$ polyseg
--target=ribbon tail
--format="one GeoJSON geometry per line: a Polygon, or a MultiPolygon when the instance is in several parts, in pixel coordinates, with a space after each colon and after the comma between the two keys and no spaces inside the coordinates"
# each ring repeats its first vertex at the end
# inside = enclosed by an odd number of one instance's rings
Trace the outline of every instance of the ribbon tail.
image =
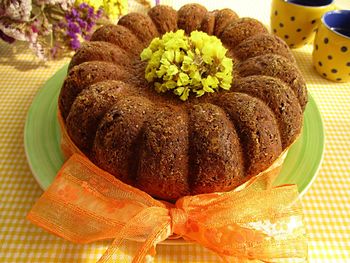
{"type": "Polygon", "coordinates": [[[174,234],[181,234],[186,239],[195,241],[216,253],[227,262],[287,262],[291,260],[295,262],[304,262],[307,257],[307,239],[306,230],[304,226],[302,208],[298,195],[297,185],[287,185],[259,191],[260,185],[256,188],[253,183],[240,191],[217,194],[200,195],[201,199],[197,197],[185,197],[176,204],[176,208],[188,211],[186,224],[177,225],[174,229],[174,234]]]}
{"type": "Polygon", "coordinates": [[[155,224],[146,238],[145,236],[140,237],[136,235],[139,233],[138,228],[143,225],[145,221],[149,221],[152,216],[157,213],[160,208],[158,207],[150,207],[143,210],[132,218],[125,226],[121,228],[117,235],[112,243],[106,251],[98,261],[98,263],[104,263],[109,262],[112,256],[116,254],[120,248],[121,244],[127,239],[145,239],[134,257],[132,262],[137,263],[144,262],[144,260],[148,255],[153,257],[155,253],[155,249],[156,244],[166,239],[170,236],[170,219],[169,219],[159,223],[158,220],[154,220],[155,224]]]}
{"type": "Polygon", "coordinates": [[[166,222],[154,228],[143,245],[138,251],[133,260],[133,263],[137,263],[142,262],[146,258],[147,254],[152,257],[155,255],[155,248],[158,243],[166,239],[170,236],[169,232],[170,228],[170,223],[166,222]]]}

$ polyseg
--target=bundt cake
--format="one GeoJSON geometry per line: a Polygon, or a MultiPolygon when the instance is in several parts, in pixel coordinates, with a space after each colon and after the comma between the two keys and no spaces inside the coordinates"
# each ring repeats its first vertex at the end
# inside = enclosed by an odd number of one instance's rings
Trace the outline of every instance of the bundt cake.
{"type": "Polygon", "coordinates": [[[176,201],[180,196],[231,190],[269,167],[296,139],[301,131],[304,111],[307,101],[307,92],[304,80],[287,45],[279,38],[270,34],[260,22],[251,18],[239,18],[236,13],[229,9],[210,11],[198,4],[187,4],[177,11],[168,6],[159,5],[152,8],[147,14],[131,13],[121,18],[117,25],[106,25],[94,32],[90,41],[84,43],[71,60],[68,72],[59,96],[59,109],[68,133],[72,140],[92,162],[121,180],[138,188],[157,198],[176,201]],[[146,81],[145,74],[147,63],[141,60],[140,55],[154,38],[181,28],[188,34],[196,30],[215,36],[220,39],[233,63],[231,89],[206,94],[199,97],[193,96],[182,102],[172,93],[158,93],[153,87],[153,83],[146,81]]]}

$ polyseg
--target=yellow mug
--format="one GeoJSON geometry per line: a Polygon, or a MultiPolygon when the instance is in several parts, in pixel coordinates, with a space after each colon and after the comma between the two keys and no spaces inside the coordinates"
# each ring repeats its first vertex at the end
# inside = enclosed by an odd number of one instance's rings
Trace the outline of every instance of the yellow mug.
{"type": "Polygon", "coordinates": [[[323,16],[315,37],[314,46],[312,56],[315,69],[323,77],[333,81],[342,82],[350,82],[350,10],[337,10],[328,12],[323,16]]]}
{"type": "Polygon", "coordinates": [[[325,12],[335,9],[334,0],[272,0],[271,15],[271,28],[272,32],[284,40],[288,44],[290,48],[297,48],[312,42],[321,17],[325,12]]]}

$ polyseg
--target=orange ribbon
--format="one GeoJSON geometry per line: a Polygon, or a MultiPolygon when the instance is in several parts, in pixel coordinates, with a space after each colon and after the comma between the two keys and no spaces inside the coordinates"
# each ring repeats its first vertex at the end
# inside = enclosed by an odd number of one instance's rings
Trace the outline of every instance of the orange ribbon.
{"type": "Polygon", "coordinates": [[[231,192],[206,194],[182,197],[174,204],[156,200],[144,192],[122,182],[96,166],[87,158],[80,151],[70,139],[60,115],[59,119],[62,130],[62,150],[67,157],[71,156],[58,173],[53,183],[32,208],[27,217],[33,223],[67,240],[78,243],[86,243],[104,239],[114,239],[112,244],[98,262],[106,262],[115,254],[126,239],[139,240],[140,246],[132,262],[141,262],[153,256],[157,243],[175,236],[200,244],[215,252],[226,262],[285,262],[288,258],[295,262],[305,262],[307,257],[307,243],[302,211],[296,185],[287,185],[271,188],[270,181],[277,173],[283,158],[279,158],[269,171],[261,173],[231,192]]]}
{"type": "Polygon", "coordinates": [[[223,260],[231,262],[242,262],[252,260],[259,260],[263,262],[278,262],[283,259],[289,258],[305,260],[307,256],[307,246],[301,206],[298,200],[298,193],[296,185],[286,185],[265,190],[261,190],[261,183],[262,177],[257,177],[249,182],[242,190],[222,193],[205,194],[180,198],[174,205],[156,200],[144,192],[121,182],[108,173],[100,169],[83,156],[74,154],[62,167],[53,183],[32,208],[28,215],[28,219],[37,225],[57,235],[73,242],[82,243],[92,242],[97,240],[114,238],[113,243],[98,262],[107,262],[125,239],[136,239],[144,241],[134,257],[133,262],[141,262],[154,251],[156,244],[168,238],[173,234],[202,245],[217,253],[223,260]]]}

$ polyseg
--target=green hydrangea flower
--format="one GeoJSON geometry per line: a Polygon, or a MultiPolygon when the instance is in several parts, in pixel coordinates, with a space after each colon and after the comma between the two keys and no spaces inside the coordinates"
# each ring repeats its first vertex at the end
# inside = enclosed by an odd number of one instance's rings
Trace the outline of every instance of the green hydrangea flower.
{"type": "Polygon", "coordinates": [[[148,61],[145,72],[145,77],[148,82],[154,82],[154,86],[157,92],[166,92],[170,90],[184,101],[187,100],[190,93],[194,93],[198,97],[203,95],[207,92],[211,93],[217,91],[221,88],[228,91],[231,87],[233,62],[230,58],[226,57],[227,50],[218,38],[199,31],[193,31],[190,36],[186,36],[184,30],[177,30],[179,31],[165,33],[162,38],[157,38],[153,39],[149,46],[143,50],[140,56],[142,61],[148,61]]]}

